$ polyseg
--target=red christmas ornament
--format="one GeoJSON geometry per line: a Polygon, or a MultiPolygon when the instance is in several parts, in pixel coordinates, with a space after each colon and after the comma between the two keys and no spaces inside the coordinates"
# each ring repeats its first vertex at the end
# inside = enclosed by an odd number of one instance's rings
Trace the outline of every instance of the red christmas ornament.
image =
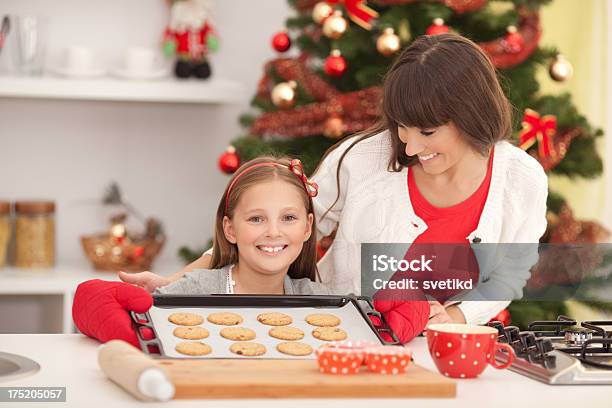
{"type": "Polygon", "coordinates": [[[134,246],[133,254],[135,258],[138,258],[144,255],[145,249],[143,246],[136,246],[135,248],[134,246]]]}
{"type": "Polygon", "coordinates": [[[331,54],[326,59],[324,65],[324,71],[327,75],[331,77],[338,78],[342,76],[346,71],[347,67],[346,60],[342,56],[339,50],[332,50],[331,54]]]}
{"type": "Polygon", "coordinates": [[[508,326],[511,322],[511,318],[510,313],[508,309],[504,309],[489,321],[500,321],[504,326],[508,326]]]}
{"type": "Polygon", "coordinates": [[[426,30],[426,35],[437,35],[450,32],[449,31],[449,27],[444,24],[444,20],[441,18],[436,18],[433,20],[433,24],[429,26],[426,30]]]}
{"type": "Polygon", "coordinates": [[[507,34],[502,42],[502,45],[506,52],[514,54],[518,53],[522,51],[524,46],[524,40],[521,34],[520,34],[515,26],[508,26],[507,30],[507,34]]]}
{"type": "Polygon", "coordinates": [[[291,46],[291,40],[285,29],[276,33],[272,38],[271,42],[273,47],[275,51],[282,53],[288,51],[291,46]]]}
{"type": "Polygon", "coordinates": [[[223,173],[228,174],[232,174],[239,168],[240,164],[240,159],[233,146],[229,146],[225,152],[219,157],[218,164],[219,168],[223,173]]]}

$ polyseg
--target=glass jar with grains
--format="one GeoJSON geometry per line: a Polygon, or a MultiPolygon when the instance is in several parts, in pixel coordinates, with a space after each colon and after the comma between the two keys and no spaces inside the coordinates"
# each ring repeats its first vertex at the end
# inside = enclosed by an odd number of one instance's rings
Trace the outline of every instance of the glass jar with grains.
{"type": "Polygon", "coordinates": [[[15,203],[15,266],[25,268],[53,267],[55,258],[55,203],[51,201],[20,201],[15,203]]]}
{"type": "Polygon", "coordinates": [[[3,267],[6,263],[7,248],[9,243],[11,234],[10,213],[10,203],[5,201],[0,201],[0,267],[3,267]]]}

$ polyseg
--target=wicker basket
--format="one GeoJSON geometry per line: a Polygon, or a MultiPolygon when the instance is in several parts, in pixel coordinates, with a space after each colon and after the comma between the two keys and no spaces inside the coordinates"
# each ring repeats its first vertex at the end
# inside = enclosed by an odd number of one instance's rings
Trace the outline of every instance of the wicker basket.
{"type": "Polygon", "coordinates": [[[165,238],[132,240],[128,240],[118,245],[116,241],[106,233],[96,234],[97,235],[82,236],[81,241],[86,255],[92,263],[95,269],[116,272],[120,270],[128,272],[138,272],[150,270],[154,260],[161,250],[165,242],[165,238]]]}

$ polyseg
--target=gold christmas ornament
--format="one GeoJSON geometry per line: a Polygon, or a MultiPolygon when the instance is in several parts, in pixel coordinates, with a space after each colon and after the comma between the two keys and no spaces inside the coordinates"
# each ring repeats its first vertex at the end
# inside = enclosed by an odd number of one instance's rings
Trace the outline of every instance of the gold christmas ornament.
{"type": "Polygon", "coordinates": [[[282,82],[278,84],[272,89],[271,96],[272,101],[274,105],[278,107],[283,109],[292,107],[295,103],[295,98],[296,94],[295,90],[298,84],[294,81],[289,81],[287,82],[282,82]]]}
{"type": "Polygon", "coordinates": [[[343,120],[338,116],[333,116],[329,117],[326,121],[324,125],[324,135],[329,138],[336,139],[342,137],[344,133],[345,127],[343,120]]]}
{"type": "Polygon", "coordinates": [[[385,56],[389,56],[397,52],[400,48],[400,38],[394,32],[393,28],[385,28],[382,35],[378,37],[376,45],[379,53],[385,56]]]}
{"type": "Polygon", "coordinates": [[[563,82],[571,78],[573,73],[573,68],[571,64],[566,58],[559,53],[551,63],[549,67],[549,74],[552,79],[558,82],[563,82]]]}
{"type": "Polygon", "coordinates": [[[333,9],[329,4],[324,1],[321,1],[314,6],[312,13],[312,17],[314,21],[318,24],[322,24],[328,17],[332,15],[333,9]]]}
{"type": "Polygon", "coordinates": [[[336,10],[333,14],[326,19],[323,24],[323,31],[324,35],[333,40],[338,39],[345,33],[348,27],[348,21],[342,17],[342,11],[336,10]]]}

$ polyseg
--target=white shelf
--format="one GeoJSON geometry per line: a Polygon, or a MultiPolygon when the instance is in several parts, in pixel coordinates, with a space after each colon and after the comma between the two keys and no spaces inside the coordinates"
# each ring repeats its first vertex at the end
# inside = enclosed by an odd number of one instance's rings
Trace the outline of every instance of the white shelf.
{"type": "MultiPolygon", "coordinates": [[[[73,333],[74,329],[71,316],[71,312],[74,293],[78,285],[82,282],[93,279],[100,279],[110,281],[119,281],[118,276],[115,272],[95,271],[85,260],[68,263],[63,263],[53,268],[43,269],[24,269],[12,267],[6,267],[0,268],[0,309],[18,300],[19,305],[27,302],[39,304],[38,310],[43,310],[45,315],[44,322],[45,327],[60,328],[62,333],[73,333]]],[[[169,275],[181,269],[183,265],[175,261],[175,263],[168,263],[154,264],[153,272],[163,275],[169,275]]],[[[25,315],[21,318],[27,319],[35,317],[25,315]]],[[[10,327],[3,327],[4,330],[15,330],[10,327]]]]}
{"type": "MultiPolygon", "coordinates": [[[[120,280],[115,272],[94,270],[92,266],[85,260],[60,264],[52,268],[40,269],[25,269],[8,266],[0,268],[0,295],[9,294],[59,294],[74,291],[79,283],[92,279],[98,279],[116,281],[120,280]]],[[[169,275],[183,268],[179,262],[171,263],[154,263],[152,271],[162,275],[169,275]]]]}
{"type": "Polygon", "coordinates": [[[0,98],[31,98],[105,101],[181,103],[212,104],[234,103],[247,100],[246,93],[243,85],[234,81],[214,77],[207,80],[199,80],[195,79],[181,80],[174,78],[146,81],[117,79],[108,77],[104,77],[93,79],[78,79],[49,76],[33,77],[11,76],[0,76],[0,98]]]}

